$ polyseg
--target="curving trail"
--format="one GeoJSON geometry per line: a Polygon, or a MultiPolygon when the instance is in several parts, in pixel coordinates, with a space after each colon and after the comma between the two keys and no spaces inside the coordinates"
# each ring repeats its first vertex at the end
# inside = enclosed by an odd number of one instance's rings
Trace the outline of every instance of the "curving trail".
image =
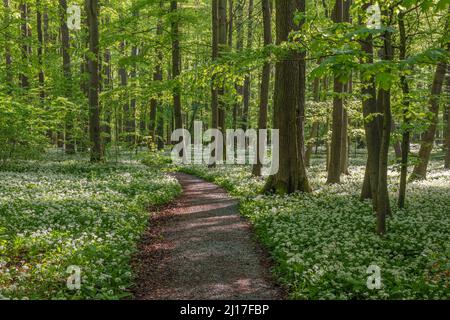
{"type": "Polygon", "coordinates": [[[182,299],[282,299],[285,293],[272,281],[269,271],[270,262],[265,253],[253,239],[249,223],[239,215],[237,201],[231,199],[224,190],[213,184],[183,173],[175,173],[176,177],[182,186],[184,193],[170,206],[162,209],[152,217],[149,228],[140,244],[139,251],[133,262],[136,278],[135,299],[177,300],[182,299]]]}

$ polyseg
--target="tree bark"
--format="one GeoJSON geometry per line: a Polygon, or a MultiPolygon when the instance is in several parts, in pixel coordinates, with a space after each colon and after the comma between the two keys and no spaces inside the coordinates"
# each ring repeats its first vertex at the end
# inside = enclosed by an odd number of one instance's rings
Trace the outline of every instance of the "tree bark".
{"type": "MultiPolygon", "coordinates": [[[[299,94],[291,88],[301,89],[300,81],[301,55],[294,51],[290,51],[276,63],[274,99],[274,127],[279,129],[280,138],[279,141],[279,169],[277,173],[269,178],[265,187],[265,191],[273,191],[279,194],[292,193],[298,191],[307,192],[311,191],[305,169],[299,141],[298,118],[299,108],[302,104],[299,100],[299,94]]],[[[276,27],[277,45],[287,41],[291,31],[298,30],[298,26],[294,22],[294,14],[299,9],[304,8],[304,1],[278,0],[275,5],[276,7],[276,27]]]]}
{"type": "MultiPolygon", "coordinates": [[[[388,159],[392,121],[391,106],[391,89],[380,88],[379,93],[379,101],[378,99],[379,108],[382,114],[382,120],[381,141],[379,157],[378,189],[377,196],[376,213],[377,211],[377,233],[383,236],[386,232],[386,218],[390,213],[390,203],[388,189],[388,159]]],[[[381,58],[389,61],[393,59],[392,36],[390,30],[384,32],[383,38],[384,46],[381,58]]],[[[387,18],[387,12],[383,13],[387,18]]]]}
{"type": "Polygon", "coordinates": [[[5,13],[5,20],[4,22],[6,27],[5,30],[5,63],[6,67],[5,69],[6,73],[6,77],[5,79],[7,83],[9,93],[12,89],[13,85],[12,60],[10,42],[11,41],[10,36],[9,27],[11,19],[11,12],[10,7],[9,0],[3,0],[3,2],[5,13]]]}
{"type": "MultiPolygon", "coordinates": [[[[20,4],[21,24],[21,30],[22,44],[21,48],[22,58],[22,68],[26,69],[29,64],[28,59],[29,61],[29,53],[30,49],[28,43],[30,35],[30,31],[28,27],[28,16],[29,14],[27,1],[21,0],[20,4]]],[[[29,89],[29,79],[26,71],[22,70],[20,73],[20,81],[22,89],[29,89]]]]}
{"type": "MultiPolygon", "coordinates": [[[[338,75],[335,75],[334,82],[333,112],[332,121],[332,137],[330,155],[330,164],[328,170],[327,184],[340,183],[341,169],[342,136],[343,132],[342,128],[343,126],[343,100],[342,96],[344,87],[344,84],[338,79],[338,75]]],[[[343,21],[343,0],[336,0],[335,7],[333,11],[333,20],[335,23],[339,23],[343,21]]]]}
{"type": "Polygon", "coordinates": [[[101,143],[100,116],[99,93],[99,32],[98,23],[99,9],[98,0],[86,0],[87,19],[89,28],[89,50],[88,61],[90,78],[89,93],[89,127],[91,146],[90,158],[91,162],[103,162],[103,151],[101,143]]]}
{"type": "MultiPolygon", "coordinates": [[[[408,81],[405,75],[401,74],[400,80],[403,96],[402,100],[403,110],[403,127],[401,151],[401,169],[398,202],[399,208],[404,208],[405,204],[408,167],[408,160],[410,148],[410,135],[408,113],[410,105],[410,90],[408,81]]],[[[404,18],[404,13],[400,12],[398,16],[399,33],[400,41],[400,48],[399,59],[402,61],[406,60],[407,56],[407,39],[404,18]]]]}
{"type": "MultiPolygon", "coordinates": [[[[263,67],[262,74],[260,92],[259,110],[258,127],[260,129],[266,129],[267,127],[268,108],[269,96],[270,77],[271,71],[271,66],[269,62],[266,62],[263,67]]],[[[272,21],[271,16],[270,0],[261,0],[263,17],[264,41],[265,46],[272,44],[272,30],[271,25],[272,21]]],[[[258,145],[257,149],[258,159],[257,163],[253,167],[253,172],[252,172],[254,176],[261,176],[262,163],[259,157],[260,146],[259,139],[259,131],[258,134],[258,145]]]]}
{"type": "MultiPolygon", "coordinates": [[[[373,207],[376,212],[378,186],[379,164],[379,158],[381,138],[381,118],[376,114],[379,114],[374,76],[370,76],[367,80],[363,75],[361,75],[361,80],[362,84],[361,91],[363,98],[363,107],[364,125],[366,136],[368,156],[364,181],[360,199],[372,199],[373,207]]],[[[361,41],[361,46],[366,56],[361,62],[362,63],[372,64],[374,60],[373,43],[372,35],[368,35],[365,39],[361,41]]],[[[367,9],[363,6],[363,10],[367,9]]]]}
{"type": "MultiPolygon", "coordinates": [[[[447,68],[447,64],[444,62],[439,62],[435,72],[431,90],[431,96],[429,102],[429,111],[434,115],[430,125],[422,137],[422,141],[419,152],[419,163],[415,165],[411,178],[413,180],[426,179],[427,169],[434,143],[437,129],[439,114],[439,103],[447,68]]],[[[450,52],[450,42],[447,46],[448,51],[450,52]]]]}
{"type": "MultiPolygon", "coordinates": [[[[61,52],[63,60],[62,71],[63,69],[64,83],[63,88],[65,98],[71,99],[72,92],[71,88],[72,84],[71,61],[70,52],[70,37],[69,30],[67,24],[67,19],[66,15],[67,11],[67,0],[59,0],[60,10],[60,24],[61,40],[62,48],[61,52]]],[[[72,111],[68,109],[66,113],[65,124],[65,152],[68,154],[75,154],[75,143],[73,137],[74,120],[72,111]]]]}
{"type": "MultiPolygon", "coordinates": [[[[177,15],[178,13],[178,1],[171,1],[171,13],[176,16],[172,16],[171,28],[172,48],[172,80],[178,81],[177,77],[181,74],[181,65],[179,31],[179,19],[177,15]]],[[[175,119],[175,129],[182,129],[183,127],[182,113],[181,98],[181,89],[179,85],[180,84],[176,84],[173,90],[174,115],[175,119]]]]}
{"type": "Polygon", "coordinates": [[[44,104],[45,96],[45,77],[43,67],[43,47],[44,49],[43,36],[42,15],[41,0],[37,0],[36,3],[37,10],[36,17],[37,21],[36,22],[37,29],[38,47],[37,54],[38,58],[39,70],[38,79],[40,90],[39,88],[39,93],[42,105],[44,104]]]}
{"type": "Polygon", "coordinates": [[[444,166],[446,169],[450,169],[450,66],[448,66],[447,77],[447,109],[446,126],[445,147],[445,161],[444,166]]]}
{"type": "MultiPolygon", "coordinates": [[[[245,77],[243,89],[243,106],[242,123],[242,127],[245,132],[249,125],[249,111],[250,99],[251,91],[250,93],[251,85],[251,81],[250,74],[247,74],[245,77]]],[[[253,42],[253,20],[254,2],[253,0],[249,0],[248,10],[247,27],[247,49],[251,49],[253,42]]]]}

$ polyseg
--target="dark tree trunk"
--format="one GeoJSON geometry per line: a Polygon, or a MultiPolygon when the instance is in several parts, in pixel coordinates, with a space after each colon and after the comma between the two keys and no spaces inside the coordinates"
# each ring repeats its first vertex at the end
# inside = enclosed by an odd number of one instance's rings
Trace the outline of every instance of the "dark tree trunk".
{"type": "MultiPolygon", "coordinates": [[[[60,10],[60,20],[61,42],[61,52],[63,60],[63,64],[62,67],[64,79],[64,84],[63,88],[65,97],[69,99],[71,98],[72,92],[71,88],[72,84],[71,62],[70,51],[70,37],[69,30],[67,24],[67,19],[66,15],[67,11],[67,0],[59,0],[60,10]]],[[[74,123],[74,119],[73,114],[69,109],[66,114],[65,123],[65,150],[67,154],[75,154],[75,144],[73,136],[74,123]]]]}
{"type": "MultiPolygon", "coordinates": [[[[128,86],[128,74],[125,66],[120,66],[118,72],[120,80],[120,84],[123,89],[123,94],[122,99],[126,100],[123,106],[123,113],[121,121],[119,121],[118,126],[119,132],[124,131],[126,136],[124,140],[129,141],[129,137],[131,130],[127,125],[129,122],[130,112],[130,108],[129,97],[126,91],[126,87],[128,86]]],[[[126,45],[125,41],[121,41],[120,46],[120,52],[125,55],[125,49],[126,45]]]]}
{"type": "MultiPolygon", "coordinates": [[[[332,137],[330,155],[330,164],[328,169],[328,173],[327,184],[340,183],[341,169],[342,136],[343,130],[343,100],[342,96],[344,85],[338,78],[338,75],[335,75],[334,82],[333,112],[332,121],[332,137]]],[[[335,7],[333,11],[333,22],[339,23],[343,21],[343,0],[336,0],[335,7]]]]}
{"type": "MultiPolygon", "coordinates": [[[[374,76],[370,76],[367,80],[363,74],[361,78],[362,86],[361,91],[362,95],[366,97],[363,101],[363,107],[364,125],[366,137],[368,153],[368,157],[365,176],[361,195],[361,199],[372,199],[374,210],[376,212],[378,185],[379,165],[379,158],[381,138],[381,121],[380,117],[375,115],[379,112],[377,105],[377,97],[374,76]]],[[[372,64],[374,60],[373,43],[372,36],[368,34],[367,38],[361,41],[361,47],[367,57],[360,62],[363,63],[372,64]]],[[[367,8],[363,7],[364,11],[367,8]]]]}
{"type": "MultiPolygon", "coordinates": [[[[410,148],[410,137],[408,113],[410,105],[410,96],[409,98],[410,91],[409,84],[404,73],[400,78],[401,85],[403,96],[402,102],[403,108],[403,127],[401,151],[401,170],[398,203],[399,208],[404,208],[405,204],[408,167],[408,159],[410,148]]],[[[407,40],[404,19],[404,13],[400,13],[398,16],[399,31],[400,39],[400,48],[399,59],[404,61],[407,57],[407,40]]]]}
{"type": "Polygon", "coordinates": [[[444,166],[446,169],[450,169],[450,66],[448,66],[447,77],[447,108],[446,125],[445,146],[445,161],[444,166]]]}
{"type": "MultiPolygon", "coordinates": [[[[179,34],[179,20],[176,16],[172,18],[171,28],[172,44],[172,80],[176,81],[181,71],[181,65],[179,34]]],[[[174,110],[175,122],[175,129],[182,129],[183,127],[182,113],[181,98],[181,89],[178,84],[174,86],[173,95],[174,110]]],[[[171,12],[177,16],[178,5],[177,1],[171,1],[171,12]]]]}
{"type": "MultiPolygon", "coordinates": [[[[378,102],[382,117],[381,144],[380,146],[379,161],[378,186],[376,212],[377,212],[377,230],[378,234],[382,235],[386,233],[386,218],[390,213],[390,203],[388,189],[388,182],[387,178],[388,174],[388,159],[392,121],[391,108],[391,90],[382,88],[379,91],[379,98],[378,102]]],[[[388,61],[393,60],[392,36],[390,31],[385,31],[383,38],[384,46],[381,58],[388,61]]]]}
{"type": "MultiPolygon", "coordinates": [[[[243,12],[244,2],[243,0],[239,0],[236,9],[236,51],[241,52],[243,48],[244,44],[243,21],[243,12]]],[[[241,126],[242,105],[240,102],[236,102],[233,106],[233,128],[236,129],[241,126]]],[[[243,96],[243,86],[236,85],[236,92],[241,96],[243,96]]]]}
{"type": "MultiPolygon", "coordinates": [[[[109,144],[111,141],[112,134],[111,125],[112,114],[110,105],[103,104],[104,112],[104,123],[102,127],[102,132],[104,133],[103,142],[104,145],[109,144]]],[[[111,53],[110,49],[105,49],[104,56],[105,65],[104,70],[104,90],[112,90],[112,72],[111,57],[111,53]]]]}
{"type": "MultiPolygon", "coordinates": [[[[28,43],[30,35],[30,31],[28,27],[28,14],[29,16],[27,1],[22,0],[20,4],[21,22],[21,30],[22,44],[21,48],[22,58],[22,68],[26,68],[29,64],[29,51],[31,50],[28,43]]],[[[20,81],[22,89],[29,89],[29,79],[26,71],[22,71],[20,74],[20,81]]]]}
{"type": "MultiPolygon", "coordinates": [[[[279,129],[280,136],[279,143],[279,169],[277,173],[269,178],[265,187],[266,191],[274,191],[279,194],[292,193],[298,191],[307,192],[311,191],[307,177],[299,142],[298,118],[299,108],[302,104],[299,100],[299,94],[291,88],[301,88],[300,81],[301,56],[296,52],[289,52],[276,63],[276,68],[274,98],[274,127],[279,129]]],[[[278,0],[276,3],[276,26],[277,44],[287,41],[291,31],[298,30],[298,26],[294,22],[294,15],[296,11],[304,6],[304,1],[278,0]]]]}
{"type": "MultiPolygon", "coordinates": [[[[419,153],[419,163],[415,165],[411,178],[412,179],[426,179],[427,169],[434,143],[437,129],[439,114],[439,103],[447,68],[447,64],[444,62],[440,62],[436,68],[431,91],[431,95],[429,103],[430,104],[429,109],[433,116],[432,122],[422,137],[422,141],[419,153]]],[[[450,42],[447,46],[448,51],[450,52],[450,42]]]]}
{"type": "Polygon", "coordinates": [[[42,15],[41,0],[37,0],[36,3],[37,11],[36,15],[37,21],[37,29],[38,47],[37,52],[39,68],[38,80],[40,89],[39,88],[39,93],[42,105],[44,104],[45,98],[45,77],[43,67],[43,47],[44,49],[43,36],[42,15]]]}
{"type": "MultiPolygon", "coordinates": [[[[227,43],[227,0],[218,0],[218,38],[219,51],[218,53],[221,57],[226,49],[227,43]]],[[[225,94],[223,86],[218,91],[219,98],[218,96],[218,121],[219,129],[223,131],[225,129],[226,115],[226,107],[223,95],[225,94]]],[[[224,149],[224,154],[226,154],[225,151],[224,149]]]]}
{"type": "MultiPolygon", "coordinates": [[[[251,90],[251,81],[250,74],[247,74],[245,77],[243,89],[243,106],[242,123],[242,127],[245,132],[249,126],[249,110],[251,90]]],[[[254,4],[253,0],[249,0],[248,12],[247,27],[247,49],[251,49],[253,42],[253,16],[254,4]]]]}
{"type": "MultiPolygon", "coordinates": [[[[157,98],[152,98],[151,102],[150,119],[150,135],[152,138],[152,142],[157,142],[158,148],[160,150],[164,147],[164,143],[163,134],[164,133],[157,129],[161,129],[158,121],[162,122],[162,131],[164,127],[164,119],[160,104],[160,99],[161,95],[159,93],[157,98]],[[158,108],[160,112],[158,117],[158,108]]],[[[162,21],[160,17],[157,22],[157,26],[156,35],[158,40],[158,44],[156,52],[157,59],[153,76],[153,81],[163,81],[163,73],[162,69],[163,55],[161,45],[160,43],[163,29],[162,28],[162,21]]],[[[161,9],[163,6],[163,2],[161,1],[159,5],[161,9]]]]}
{"type": "MultiPolygon", "coordinates": [[[[259,113],[258,124],[258,129],[266,129],[267,127],[268,107],[271,66],[269,62],[266,62],[263,67],[260,91],[259,113]]],[[[264,45],[268,45],[272,44],[272,29],[271,27],[272,17],[270,5],[270,0],[262,0],[263,23],[264,33],[264,45]]],[[[253,167],[253,176],[260,176],[261,174],[262,164],[259,157],[259,146],[260,148],[259,139],[259,132],[258,135],[258,146],[257,150],[258,156],[258,162],[253,167]]]]}
{"type": "MultiPolygon", "coordinates": [[[[5,80],[6,80],[8,87],[8,91],[11,91],[13,86],[12,60],[10,42],[11,41],[10,36],[9,27],[6,27],[4,31],[5,31],[5,61],[6,69],[5,67],[6,75],[5,80]]],[[[4,7],[5,13],[5,26],[9,26],[10,25],[11,17],[11,13],[10,9],[9,0],[3,0],[4,7]]]]}
{"type": "MultiPolygon", "coordinates": [[[[219,43],[218,39],[219,35],[219,28],[218,5],[218,0],[212,0],[212,61],[217,60],[218,56],[219,48],[219,43]]],[[[219,123],[218,122],[218,91],[213,82],[211,88],[211,111],[212,117],[211,124],[211,128],[218,128],[219,123]]]]}
{"type": "MultiPolygon", "coordinates": [[[[313,121],[311,129],[310,136],[305,154],[305,164],[308,168],[310,165],[311,155],[312,155],[314,144],[314,140],[317,136],[319,131],[319,122],[317,121],[313,121]]],[[[313,82],[313,94],[314,102],[318,103],[319,101],[320,103],[320,80],[319,78],[315,78],[313,82]]]]}
{"type": "Polygon", "coordinates": [[[98,21],[99,11],[98,0],[86,0],[87,19],[89,28],[89,50],[88,61],[90,78],[89,93],[89,128],[91,144],[91,153],[90,158],[91,162],[99,162],[103,161],[103,152],[101,143],[100,120],[99,89],[99,30],[98,21]]]}

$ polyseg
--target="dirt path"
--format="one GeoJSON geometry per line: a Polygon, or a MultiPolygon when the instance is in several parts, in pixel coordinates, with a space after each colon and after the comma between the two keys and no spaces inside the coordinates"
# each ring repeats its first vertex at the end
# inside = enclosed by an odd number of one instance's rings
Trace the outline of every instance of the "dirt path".
{"type": "Polygon", "coordinates": [[[269,271],[270,263],[268,258],[252,237],[250,226],[239,214],[236,201],[230,198],[225,191],[215,185],[186,174],[177,173],[176,176],[184,190],[182,196],[171,206],[163,209],[153,217],[149,229],[145,235],[133,265],[137,275],[135,293],[136,299],[279,299],[283,296],[282,290],[273,283],[269,271]]]}

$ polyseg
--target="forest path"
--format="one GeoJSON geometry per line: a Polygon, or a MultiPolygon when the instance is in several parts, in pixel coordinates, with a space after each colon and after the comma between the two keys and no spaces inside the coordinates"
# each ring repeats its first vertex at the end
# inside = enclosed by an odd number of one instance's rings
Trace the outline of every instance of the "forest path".
{"type": "Polygon", "coordinates": [[[258,244],[254,241],[249,223],[239,215],[237,200],[233,199],[221,188],[196,177],[181,173],[174,174],[183,188],[183,194],[171,205],[162,209],[152,217],[149,227],[139,247],[139,252],[133,262],[136,277],[135,298],[139,300],[156,299],[160,300],[175,299],[281,299],[284,295],[282,291],[273,281],[269,272],[270,260],[258,244]]]}

